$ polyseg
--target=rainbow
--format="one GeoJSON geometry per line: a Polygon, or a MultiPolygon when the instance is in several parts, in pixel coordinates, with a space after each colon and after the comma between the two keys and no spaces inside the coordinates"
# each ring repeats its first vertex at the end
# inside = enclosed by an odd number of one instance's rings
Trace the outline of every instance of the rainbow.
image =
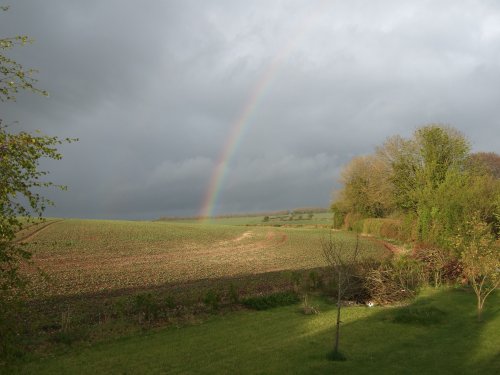
{"type": "MultiPolygon", "coordinates": [[[[322,7],[318,7],[315,11],[308,15],[297,29],[298,30],[284,47],[280,49],[264,72],[253,87],[238,117],[234,121],[221,153],[215,164],[207,190],[199,214],[200,220],[205,221],[209,219],[212,215],[224,180],[227,173],[229,163],[242,139],[251,117],[265,93],[265,89],[269,86],[283,62],[287,58],[298,43],[301,37],[305,34],[322,7]]],[[[324,1],[319,5],[325,5],[324,1]]]]}

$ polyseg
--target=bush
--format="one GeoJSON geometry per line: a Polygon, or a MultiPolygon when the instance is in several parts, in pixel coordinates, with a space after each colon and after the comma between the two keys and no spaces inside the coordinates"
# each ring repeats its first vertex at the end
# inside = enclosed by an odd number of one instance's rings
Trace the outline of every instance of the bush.
{"type": "Polygon", "coordinates": [[[143,293],[139,294],[135,297],[134,305],[136,312],[140,314],[143,319],[147,321],[157,320],[160,308],[158,304],[151,293],[143,293]]]}
{"type": "Polygon", "coordinates": [[[229,289],[229,297],[230,301],[232,304],[236,304],[239,303],[240,295],[239,297],[239,292],[235,285],[232,283],[231,282],[229,289]]]}
{"type": "Polygon", "coordinates": [[[264,310],[280,306],[284,306],[288,305],[295,304],[299,301],[299,297],[297,293],[290,291],[285,292],[280,292],[265,296],[260,296],[247,298],[243,300],[243,303],[246,307],[257,310],[264,310]]]}
{"type": "Polygon", "coordinates": [[[375,218],[364,219],[363,222],[362,233],[368,234],[376,236],[380,236],[381,230],[382,225],[385,219],[375,218]]]}
{"type": "Polygon", "coordinates": [[[351,230],[357,233],[362,233],[363,231],[363,230],[365,219],[364,219],[356,221],[352,224],[350,230],[351,230]]]}

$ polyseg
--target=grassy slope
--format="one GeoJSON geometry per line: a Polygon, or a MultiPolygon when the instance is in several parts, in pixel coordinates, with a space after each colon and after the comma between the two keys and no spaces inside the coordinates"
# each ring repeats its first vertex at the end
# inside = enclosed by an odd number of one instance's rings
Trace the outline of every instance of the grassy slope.
{"type": "Polygon", "coordinates": [[[427,291],[414,304],[420,306],[434,306],[447,313],[440,323],[426,326],[391,322],[397,311],[393,308],[375,308],[359,307],[344,309],[341,348],[349,359],[345,362],[331,362],[324,359],[332,343],[335,307],[321,302],[319,315],[307,316],[300,314],[296,305],[262,312],[242,312],[216,317],[202,325],[167,329],[146,335],[127,338],[46,359],[36,360],[19,368],[17,372],[31,374],[161,374],[230,374],[234,373],[249,374],[410,374],[454,374],[497,373],[500,366],[500,316],[499,312],[500,298],[498,293],[489,300],[483,324],[475,322],[473,294],[459,290],[427,291]]]}

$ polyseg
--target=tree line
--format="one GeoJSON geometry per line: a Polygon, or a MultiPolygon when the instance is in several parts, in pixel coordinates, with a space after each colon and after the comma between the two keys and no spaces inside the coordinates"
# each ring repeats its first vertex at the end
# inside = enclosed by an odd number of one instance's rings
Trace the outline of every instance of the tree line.
{"type": "Polygon", "coordinates": [[[409,139],[398,136],[389,137],[373,154],[354,158],[343,169],[341,176],[342,188],[336,193],[332,208],[344,221],[348,225],[354,221],[366,218],[391,218],[406,224],[402,229],[407,240],[436,244],[445,247],[451,247],[454,237],[465,230],[469,219],[475,215],[490,228],[491,232],[497,237],[500,229],[500,156],[494,153],[471,153],[470,143],[464,135],[454,128],[437,124],[419,127],[409,139]]]}

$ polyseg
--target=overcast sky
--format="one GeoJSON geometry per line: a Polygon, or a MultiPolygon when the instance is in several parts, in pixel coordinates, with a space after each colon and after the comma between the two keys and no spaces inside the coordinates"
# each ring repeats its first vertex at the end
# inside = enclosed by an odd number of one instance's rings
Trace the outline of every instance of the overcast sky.
{"type": "Polygon", "coordinates": [[[11,10],[0,14],[0,37],[28,33],[36,42],[9,54],[27,67],[38,68],[39,87],[50,91],[50,98],[22,93],[16,103],[0,103],[0,117],[6,122],[20,121],[11,129],[39,129],[50,135],[78,137],[81,141],[62,147],[64,160],[44,163],[54,182],[68,185],[69,191],[46,193],[58,204],[46,213],[51,216],[101,218],[153,219],[160,216],[195,215],[200,211],[211,177],[233,127],[256,92],[259,100],[245,121],[244,132],[232,156],[215,205],[215,213],[245,212],[328,205],[342,165],[355,155],[370,153],[390,135],[409,136],[417,127],[429,123],[444,123],[460,129],[470,140],[474,151],[500,151],[500,1],[316,1],[228,1],[10,0],[11,10]]]}

